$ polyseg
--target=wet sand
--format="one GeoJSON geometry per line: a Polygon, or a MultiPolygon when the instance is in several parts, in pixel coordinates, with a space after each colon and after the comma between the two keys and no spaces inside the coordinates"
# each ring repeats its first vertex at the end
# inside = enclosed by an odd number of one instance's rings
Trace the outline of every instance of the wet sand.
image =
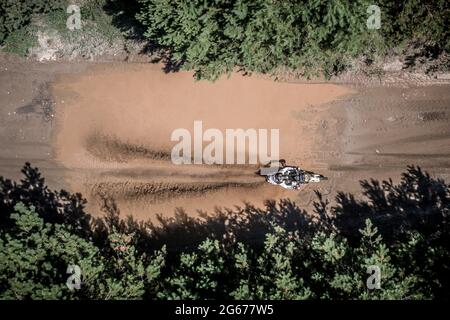
{"type": "Polygon", "coordinates": [[[93,64],[89,65],[31,64],[27,66],[7,61],[0,71],[2,109],[0,113],[2,153],[0,159],[0,175],[16,178],[22,162],[29,161],[41,168],[52,188],[66,188],[73,192],[82,192],[89,200],[89,211],[99,215],[98,200],[102,195],[116,198],[123,215],[130,214],[141,219],[154,219],[156,212],[171,216],[177,207],[184,207],[190,215],[197,215],[196,210],[210,211],[217,207],[242,206],[245,200],[259,206],[267,199],[289,197],[304,207],[311,206],[314,188],[331,197],[337,191],[358,192],[360,179],[398,179],[408,164],[418,164],[436,176],[448,179],[450,175],[450,93],[448,85],[396,87],[365,87],[350,85],[281,83],[257,77],[244,77],[237,75],[222,78],[214,83],[194,81],[190,72],[164,74],[158,65],[142,64],[93,64]],[[255,175],[255,166],[229,165],[173,165],[169,154],[175,143],[169,137],[176,128],[185,128],[192,132],[194,120],[202,120],[204,129],[280,129],[280,156],[292,164],[324,174],[330,178],[327,182],[308,186],[300,191],[290,191],[266,184],[262,178],[255,175]]]}

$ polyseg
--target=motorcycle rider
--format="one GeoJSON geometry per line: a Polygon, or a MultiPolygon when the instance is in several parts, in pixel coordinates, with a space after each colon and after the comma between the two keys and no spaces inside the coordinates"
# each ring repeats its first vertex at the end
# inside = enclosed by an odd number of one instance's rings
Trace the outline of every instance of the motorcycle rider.
{"type": "Polygon", "coordinates": [[[319,182],[328,179],[321,175],[311,172],[305,171],[301,169],[296,166],[286,166],[286,161],[282,159],[279,160],[273,160],[264,166],[259,169],[256,173],[262,176],[265,176],[266,181],[271,184],[278,185],[286,189],[292,189],[296,190],[303,187],[307,184],[311,182],[319,182]],[[272,165],[277,163],[279,165],[272,165]]]}
{"type": "Polygon", "coordinates": [[[289,171],[286,175],[282,175],[280,186],[287,189],[299,189],[304,183],[304,177],[302,171],[297,168],[293,168],[293,169],[289,171]]]}

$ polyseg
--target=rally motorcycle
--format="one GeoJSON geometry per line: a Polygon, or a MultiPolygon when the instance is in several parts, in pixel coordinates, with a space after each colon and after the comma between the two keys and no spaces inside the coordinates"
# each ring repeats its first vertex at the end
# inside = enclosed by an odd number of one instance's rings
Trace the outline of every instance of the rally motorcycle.
{"type": "Polygon", "coordinates": [[[274,185],[278,185],[286,189],[299,189],[303,185],[310,183],[314,183],[329,179],[323,175],[301,169],[295,166],[286,166],[286,161],[283,159],[276,161],[272,161],[255,172],[261,176],[264,176],[267,182],[274,185]]]}

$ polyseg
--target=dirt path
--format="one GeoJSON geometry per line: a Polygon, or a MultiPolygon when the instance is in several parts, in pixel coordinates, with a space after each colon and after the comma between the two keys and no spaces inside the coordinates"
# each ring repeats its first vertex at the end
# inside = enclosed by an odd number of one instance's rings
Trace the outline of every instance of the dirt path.
{"type": "Polygon", "coordinates": [[[319,188],[324,194],[334,194],[336,190],[358,191],[360,179],[398,177],[407,164],[419,164],[434,174],[448,179],[450,175],[450,95],[448,85],[403,88],[389,87],[362,88],[327,84],[298,84],[278,83],[254,77],[248,78],[237,75],[211,83],[194,81],[190,73],[163,74],[158,66],[145,64],[112,64],[84,66],[51,65],[44,69],[41,64],[23,66],[9,62],[0,70],[1,89],[0,97],[3,107],[0,111],[2,153],[0,159],[0,175],[16,177],[14,173],[28,159],[41,168],[53,187],[62,187],[81,192],[89,198],[89,210],[98,212],[97,201],[101,195],[113,196],[124,213],[151,220],[156,213],[173,214],[175,208],[182,207],[192,214],[198,209],[211,211],[217,206],[232,207],[247,201],[258,205],[270,198],[290,197],[300,205],[309,206],[313,198],[312,188],[319,188]],[[173,129],[185,128],[192,132],[194,120],[202,120],[205,128],[255,128],[280,128],[280,156],[290,162],[327,175],[331,180],[314,186],[309,186],[300,192],[288,191],[266,184],[254,174],[255,166],[172,165],[169,152],[175,143],[169,140],[173,129]]]}
{"type": "Polygon", "coordinates": [[[230,79],[224,78],[214,83],[193,81],[191,73],[163,74],[156,65],[120,65],[116,66],[97,66],[81,77],[68,77],[53,85],[53,89],[58,115],[58,133],[56,137],[57,160],[77,174],[68,177],[72,187],[91,195],[91,200],[101,195],[113,196],[118,202],[123,211],[141,217],[150,211],[163,212],[173,212],[175,207],[182,207],[192,213],[197,209],[212,210],[218,205],[229,207],[248,201],[260,206],[266,198],[293,197],[293,193],[264,184],[264,180],[254,174],[255,166],[241,166],[173,165],[170,160],[170,152],[175,143],[170,140],[171,132],[178,128],[185,128],[192,132],[194,120],[201,120],[205,129],[210,128],[224,129],[251,128],[280,129],[280,154],[291,162],[300,162],[312,142],[310,133],[298,134],[299,115],[305,108],[331,101],[350,92],[347,88],[330,85],[295,85],[233,75],[230,79]]]}

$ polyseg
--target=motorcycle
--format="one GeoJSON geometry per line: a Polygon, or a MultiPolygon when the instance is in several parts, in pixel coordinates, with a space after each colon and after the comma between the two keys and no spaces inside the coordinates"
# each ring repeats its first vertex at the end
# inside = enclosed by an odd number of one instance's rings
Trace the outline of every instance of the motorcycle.
{"type": "Polygon", "coordinates": [[[329,179],[323,175],[301,169],[295,166],[287,166],[285,159],[280,159],[282,160],[272,161],[255,172],[261,176],[264,176],[267,182],[274,185],[278,185],[286,189],[294,190],[298,189],[303,185],[310,183],[317,183],[329,179]],[[274,166],[273,163],[278,163],[279,164],[274,166]]]}

